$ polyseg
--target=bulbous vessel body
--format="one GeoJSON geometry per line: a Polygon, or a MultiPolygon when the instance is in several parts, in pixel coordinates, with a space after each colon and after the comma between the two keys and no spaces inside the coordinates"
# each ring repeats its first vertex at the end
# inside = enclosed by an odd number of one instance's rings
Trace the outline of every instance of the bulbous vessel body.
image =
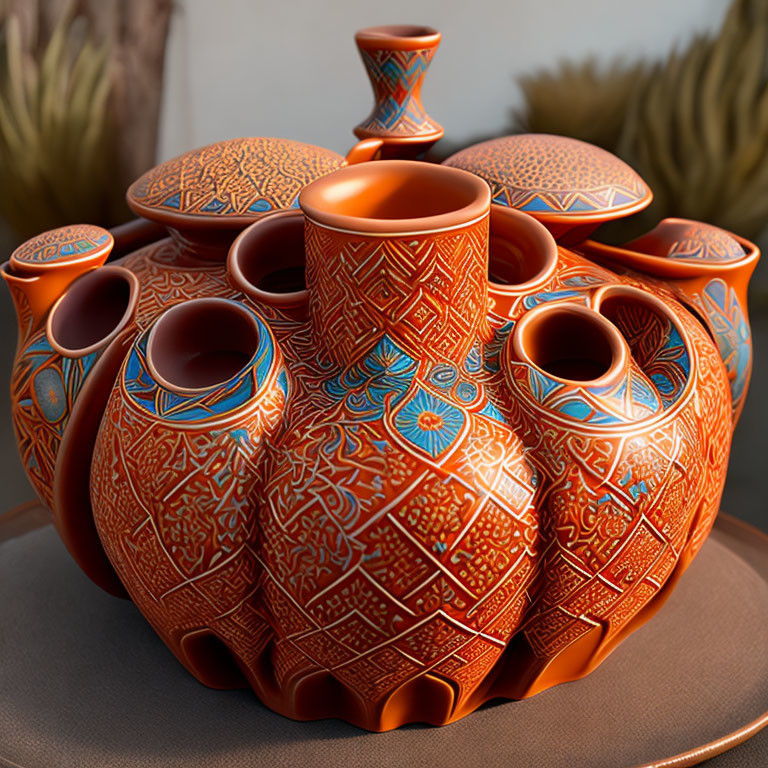
{"type": "MultiPolygon", "coordinates": [[[[632,169],[601,150],[561,137],[506,137],[459,153],[442,165],[403,160],[362,161],[399,145],[370,135],[347,156],[278,139],[240,139],[196,150],[150,171],[129,190],[129,203],[144,217],[168,228],[140,248],[103,266],[112,246],[111,235],[95,227],[49,233],[23,246],[2,269],[19,313],[20,341],[14,372],[14,416],[24,464],[75,559],[94,581],[133,600],[178,660],[201,682],[221,689],[249,685],[268,707],[296,719],[339,717],[370,730],[388,730],[409,722],[450,723],[495,697],[522,698],[589,673],[631,632],[656,612],[705,540],[718,511],[733,428],[743,405],[751,362],[745,288],[759,254],[751,243],[709,226],[672,219],[622,248],[587,239],[599,223],[647,206],[651,193],[632,169]]],[[[402,42],[377,40],[378,50],[398,50],[402,42]]],[[[415,128],[406,155],[425,138],[415,128]]]]}

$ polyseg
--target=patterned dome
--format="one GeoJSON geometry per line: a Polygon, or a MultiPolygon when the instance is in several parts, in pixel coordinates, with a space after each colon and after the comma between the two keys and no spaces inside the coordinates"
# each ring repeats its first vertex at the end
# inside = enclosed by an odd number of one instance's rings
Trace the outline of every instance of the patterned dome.
{"type": "Polygon", "coordinates": [[[691,221],[690,225],[670,247],[667,254],[668,258],[677,260],[721,262],[738,260],[744,258],[745,252],[741,245],[727,232],[714,226],[691,221]]]}
{"type": "Polygon", "coordinates": [[[34,271],[45,269],[52,264],[69,264],[80,261],[94,259],[109,252],[113,244],[113,236],[106,230],[94,225],[81,224],[66,226],[45,232],[30,239],[17,248],[11,256],[11,263],[14,267],[23,271],[34,271]]]}
{"type": "Polygon", "coordinates": [[[132,210],[140,216],[172,225],[189,224],[191,220],[216,219],[219,226],[242,226],[273,210],[296,207],[298,193],[306,184],[341,167],[346,162],[341,155],[326,149],[291,140],[258,137],[227,140],[190,151],[153,168],[132,184],[127,193],[127,201],[132,210]]]}
{"type": "Polygon", "coordinates": [[[576,220],[606,220],[628,215],[647,206],[653,198],[649,188],[632,168],[607,151],[576,139],[544,134],[521,134],[483,142],[454,154],[444,164],[473,172],[487,181],[491,187],[493,203],[520,209],[538,218],[567,217],[576,220]]]}

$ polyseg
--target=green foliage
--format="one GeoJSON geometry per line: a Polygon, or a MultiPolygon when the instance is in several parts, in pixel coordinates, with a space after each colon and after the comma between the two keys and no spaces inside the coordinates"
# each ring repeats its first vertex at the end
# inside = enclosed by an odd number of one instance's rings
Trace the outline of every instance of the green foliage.
{"type": "Polygon", "coordinates": [[[601,68],[593,58],[580,63],[563,62],[552,71],[543,70],[520,78],[519,83],[524,96],[525,109],[514,112],[516,127],[523,132],[556,133],[589,142],[613,151],[618,144],[633,91],[640,87],[650,67],[641,63],[626,65],[619,61],[601,68]]]}
{"type": "Polygon", "coordinates": [[[522,81],[527,106],[518,120],[519,128],[574,136],[612,150],[638,170],[654,190],[655,200],[648,212],[630,225],[636,230],[664,216],[680,216],[708,221],[755,239],[768,223],[768,8],[767,0],[735,0],[718,34],[697,36],[683,49],[674,51],[656,66],[617,63],[601,72],[593,64],[565,65],[553,73],[538,74],[522,81]]]}
{"type": "Polygon", "coordinates": [[[66,222],[88,221],[111,224],[119,207],[112,177],[114,150],[110,138],[113,134],[108,105],[111,87],[109,50],[107,44],[97,45],[78,28],[70,3],[38,59],[23,49],[19,19],[12,14],[6,18],[0,31],[0,214],[21,238],[66,222]]]}

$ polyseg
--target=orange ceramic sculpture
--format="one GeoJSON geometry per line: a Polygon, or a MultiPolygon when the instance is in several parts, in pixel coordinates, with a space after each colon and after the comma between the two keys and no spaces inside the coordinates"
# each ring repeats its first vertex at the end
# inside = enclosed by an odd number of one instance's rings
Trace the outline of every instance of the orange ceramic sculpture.
{"type": "Polygon", "coordinates": [[[440,33],[429,27],[394,25],[363,29],[357,32],[355,40],[374,92],[374,107],[369,117],[353,130],[360,139],[375,138],[383,142],[385,156],[415,156],[427,149],[444,135],[444,129],[426,113],[421,100],[421,90],[424,77],[441,39],[440,33]]]}
{"type": "MultiPolygon", "coordinates": [[[[140,216],[167,227],[170,235],[103,266],[113,244],[109,232],[83,225],[49,232],[21,246],[2,269],[19,313],[20,341],[12,379],[14,421],[23,462],[73,556],[92,579],[114,593],[127,593],[181,663],[199,680],[214,687],[250,686],[268,707],[296,719],[339,717],[370,730],[387,730],[409,722],[450,723],[495,697],[518,699],[590,673],[618,643],[658,609],[701,546],[718,511],[733,427],[746,393],[752,359],[744,292],[759,253],[752,244],[708,225],[671,219],[621,249],[585,239],[601,221],[630,214],[650,202],[650,190],[630,168],[602,150],[562,137],[511,136],[458,153],[443,166],[408,160],[359,162],[398,147],[368,128],[347,159],[320,148],[274,139],[238,139],[190,152],[147,173],[129,189],[128,202],[140,216]]],[[[403,37],[427,37],[385,27],[375,31],[377,51],[402,51],[403,37]]],[[[406,155],[429,136],[417,120],[399,124],[406,155]]]]}

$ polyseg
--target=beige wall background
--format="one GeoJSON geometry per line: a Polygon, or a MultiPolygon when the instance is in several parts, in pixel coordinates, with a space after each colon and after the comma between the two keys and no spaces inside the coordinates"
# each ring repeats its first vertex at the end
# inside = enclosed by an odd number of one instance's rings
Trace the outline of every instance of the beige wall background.
{"type": "Polygon", "coordinates": [[[578,60],[591,55],[604,64],[617,57],[660,57],[695,33],[718,27],[729,2],[725,0],[468,0],[326,0],[178,0],[167,52],[166,85],[159,152],[162,161],[187,149],[223,139],[247,135],[272,135],[310,142],[343,152],[355,141],[350,129],[366,115],[373,100],[352,37],[356,29],[377,24],[408,23],[434,25],[444,37],[427,77],[423,95],[427,110],[446,127],[446,142],[459,145],[479,136],[508,132],[511,109],[521,103],[515,77],[567,58],[578,60]]]}

